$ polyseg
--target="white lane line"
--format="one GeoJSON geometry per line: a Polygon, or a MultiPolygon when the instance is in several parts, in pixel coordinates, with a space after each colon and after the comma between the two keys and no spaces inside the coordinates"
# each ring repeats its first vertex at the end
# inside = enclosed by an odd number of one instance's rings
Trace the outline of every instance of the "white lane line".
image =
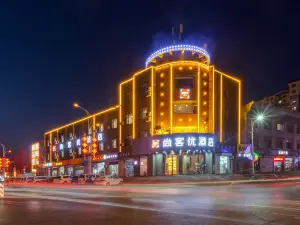
{"type": "Polygon", "coordinates": [[[236,204],[232,204],[233,206],[237,206],[250,207],[266,208],[282,209],[284,210],[291,211],[300,211],[300,208],[289,208],[277,206],[273,206],[261,205],[259,205],[254,204],[250,205],[236,204]]]}
{"type": "Polygon", "coordinates": [[[174,214],[186,216],[196,217],[210,219],[225,221],[234,222],[240,224],[260,225],[265,221],[260,221],[248,219],[247,220],[235,219],[230,218],[226,217],[210,215],[198,213],[197,214],[179,211],[170,211],[162,209],[157,209],[148,207],[133,205],[129,205],[117,203],[109,202],[100,202],[88,200],[78,199],[70,199],[61,197],[47,196],[42,196],[34,194],[28,194],[26,195],[18,193],[10,193],[13,195],[22,196],[26,198],[32,198],[41,199],[52,200],[70,202],[98,205],[115,207],[132,209],[139,210],[157,212],[161,212],[170,214],[174,214]]]}

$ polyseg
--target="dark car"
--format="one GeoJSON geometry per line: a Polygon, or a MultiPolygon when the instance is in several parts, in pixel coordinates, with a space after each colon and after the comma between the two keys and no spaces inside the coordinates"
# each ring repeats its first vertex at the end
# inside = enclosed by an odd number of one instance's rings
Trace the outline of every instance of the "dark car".
{"type": "Polygon", "coordinates": [[[79,182],[79,177],[77,176],[72,176],[71,179],[71,184],[78,184],[79,182]]]}

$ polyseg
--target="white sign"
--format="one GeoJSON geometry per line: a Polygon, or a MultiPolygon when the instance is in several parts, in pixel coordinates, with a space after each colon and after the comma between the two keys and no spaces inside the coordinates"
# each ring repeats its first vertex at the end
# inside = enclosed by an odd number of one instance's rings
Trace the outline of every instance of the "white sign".
{"type": "Polygon", "coordinates": [[[107,159],[112,159],[117,158],[117,154],[112,154],[114,155],[104,155],[104,157],[102,158],[107,159]]]}
{"type": "Polygon", "coordinates": [[[178,137],[176,138],[175,139],[175,145],[176,147],[180,147],[184,146],[184,137],[178,137]]]}
{"type": "Polygon", "coordinates": [[[72,148],[72,143],[73,142],[69,141],[68,140],[67,145],[69,149],[72,148]]]}
{"type": "Polygon", "coordinates": [[[163,146],[164,148],[168,147],[172,147],[172,140],[170,138],[167,138],[163,139],[163,146]]]}
{"type": "Polygon", "coordinates": [[[187,144],[188,146],[192,147],[196,146],[196,138],[194,137],[188,137],[187,144]]]}
{"type": "Polygon", "coordinates": [[[63,144],[61,144],[63,143],[59,144],[59,150],[63,150],[64,148],[63,144]]]}
{"type": "Polygon", "coordinates": [[[44,167],[51,167],[52,165],[52,163],[44,163],[44,167]]]}
{"type": "Polygon", "coordinates": [[[81,145],[81,141],[82,140],[78,139],[76,141],[76,146],[80,146],[81,145]]]}
{"type": "Polygon", "coordinates": [[[288,155],[288,151],[278,151],[278,154],[281,155],[288,155]]]}
{"type": "Polygon", "coordinates": [[[98,141],[103,141],[103,133],[98,133],[97,136],[98,141]]]}

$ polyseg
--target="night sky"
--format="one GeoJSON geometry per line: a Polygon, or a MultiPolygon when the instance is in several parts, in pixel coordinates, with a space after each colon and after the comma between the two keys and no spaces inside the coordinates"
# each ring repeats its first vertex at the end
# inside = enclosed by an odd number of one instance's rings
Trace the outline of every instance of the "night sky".
{"type": "Polygon", "coordinates": [[[43,140],[43,132],[54,127],[84,116],[82,111],[72,108],[72,103],[76,101],[93,113],[117,102],[117,83],[130,75],[133,71],[143,68],[145,59],[149,51],[153,36],[157,32],[170,32],[173,25],[178,27],[181,22],[184,26],[184,35],[200,32],[214,40],[212,62],[218,69],[242,78],[244,82],[243,103],[269,95],[286,88],[288,81],[300,78],[299,68],[299,40],[300,8],[296,1],[292,4],[287,1],[200,1],[144,0],[140,1],[134,0],[122,1],[118,0],[50,1],[28,1],[1,1],[0,6],[0,75],[1,79],[0,96],[0,141],[15,149],[26,148],[34,141],[43,140]]]}

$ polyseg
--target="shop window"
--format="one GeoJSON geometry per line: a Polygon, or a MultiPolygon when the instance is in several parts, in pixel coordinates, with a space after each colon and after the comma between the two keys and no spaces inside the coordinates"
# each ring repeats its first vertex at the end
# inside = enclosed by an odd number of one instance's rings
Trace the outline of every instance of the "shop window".
{"type": "Polygon", "coordinates": [[[126,114],[126,124],[132,124],[133,120],[133,116],[132,113],[128,113],[130,114],[126,114]]]}
{"type": "Polygon", "coordinates": [[[112,118],[112,123],[111,127],[113,128],[117,128],[117,119],[115,117],[113,120],[112,118]]]}
{"type": "Polygon", "coordinates": [[[147,119],[148,115],[148,111],[147,107],[143,107],[145,108],[141,108],[140,113],[140,119],[147,119]]]}
{"type": "Polygon", "coordinates": [[[117,139],[112,139],[112,148],[117,148],[117,139]]]}
{"type": "Polygon", "coordinates": [[[283,138],[276,138],[276,148],[283,149],[283,138]]]}
{"type": "Polygon", "coordinates": [[[173,108],[174,108],[174,113],[181,114],[194,114],[195,112],[195,104],[191,103],[187,103],[189,104],[175,104],[173,108]]]}
{"type": "Polygon", "coordinates": [[[132,144],[132,136],[130,135],[131,136],[127,136],[125,142],[126,146],[131,146],[132,144]]]}
{"type": "Polygon", "coordinates": [[[282,124],[277,124],[276,126],[276,130],[279,131],[283,132],[284,130],[284,125],[282,124]]]}
{"type": "Polygon", "coordinates": [[[105,143],[101,142],[99,144],[99,149],[100,151],[104,151],[104,144],[105,143]]]}
{"type": "Polygon", "coordinates": [[[289,133],[293,133],[293,125],[287,125],[287,132],[289,133]]]}

